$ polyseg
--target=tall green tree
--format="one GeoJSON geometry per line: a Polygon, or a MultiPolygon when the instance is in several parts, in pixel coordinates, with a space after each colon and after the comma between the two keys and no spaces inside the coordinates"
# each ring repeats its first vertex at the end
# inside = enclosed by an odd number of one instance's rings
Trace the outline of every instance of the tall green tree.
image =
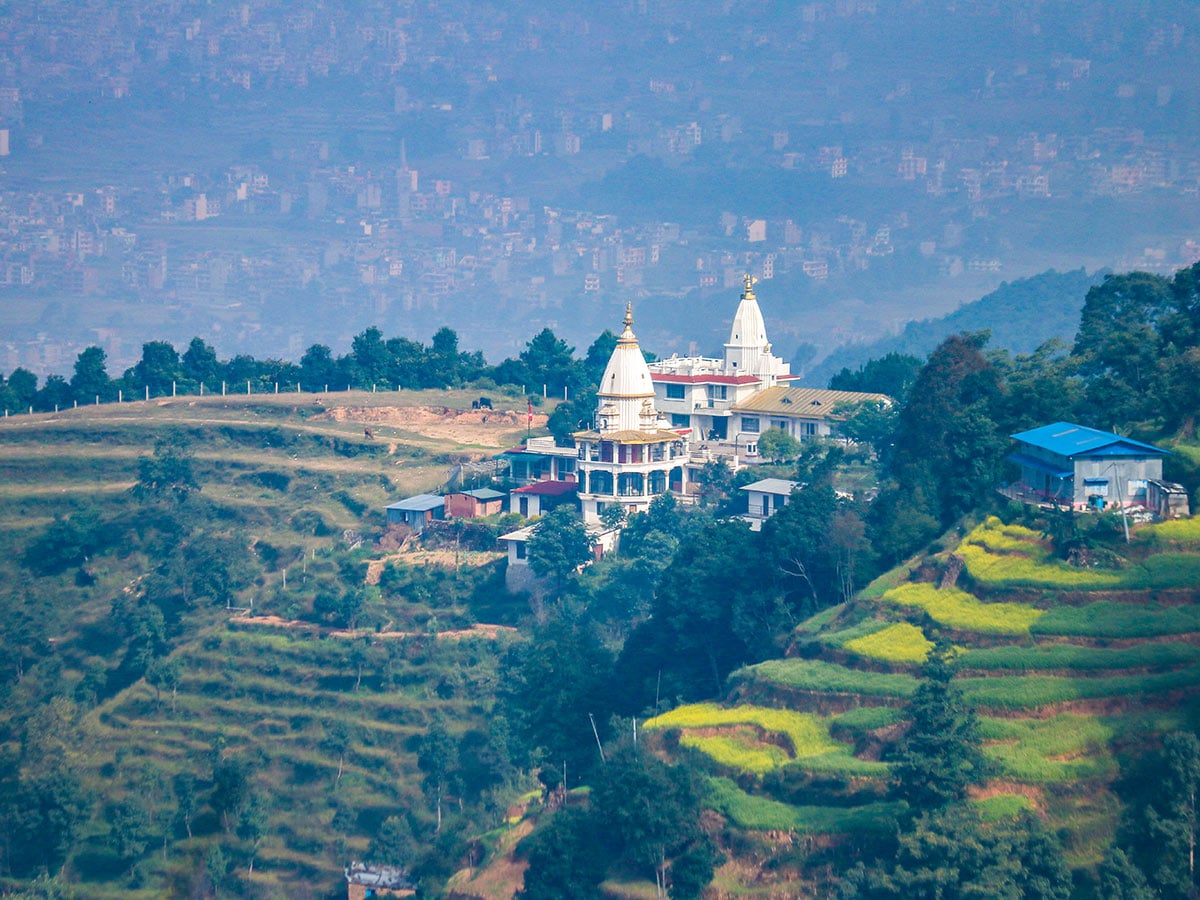
{"type": "Polygon", "coordinates": [[[564,340],[560,339],[547,327],[532,338],[520,356],[528,371],[529,389],[540,393],[544,385],[549,395],[553,397],[562,397],[564,387],[577,388],[581,380],[573,354],[573,350],[564,340]]]}
{"type": "Polygon", "coordinates": [[[904,402],[923,364],[921,358],[893,351],[881,358],[868,361],[854,371],[844,368],[830,378],[829,389],[836,390],[885,394],[897,402],[904,402]]]}
{"type": "Polygon", "coordinates": [[[391,361],[387,345],[379,328],[372,325],[352,339],[352,355],[361,376],[361,386],[368,386],[379,383],[386,383],[389,365],[391,361]]]}
{"type": "Polygon", "coordinates": [[[518,845],[517,854],[525,857],[529,863],[518,900],[560,900],[569,896],[573,900],[600,900],[604,896],[599,887],[607,871],[609,858],[608,837],[596,819],[585,810],[565,807],[518,845]]]}
{"type": "Polygon", "coordinates": [[[221,365],[215,350],[200,337],[193,337],[181,359],[181,373],[184,379],[196,386],[203,385],[209,390],[218,389],[221,378],[221,365]]]}
{"type": "Polygon", "coordinates": [[[759,437],[757,445],[760,457],[769,462],[785,462],[794,458],[799,454],[801,447],[800,442],[781,428],[774,427],[762,432],[759,437]]]}
{"type": "Polygon", "coordinates": [[[947,900],[951,898],[994,898],[998,900],[1067,900],[1071,895],[1071,880],[1058,843],[1045,831],[1037,817],[1027,813],[1012,821],[984,824],[971,806],[959,803],[919,815],[900,830],[895,857],[874,867],[850,874],[838,895],[845,900],[947,900]]]}
{"type": "MultiPolygon", "coordinates": [[[[591,811],[600,827],[609,835],[619,854],[642,872],[653,870],[656,883],[662,888],[668,887],[670,862],[690,849],[708,851],[711,871],[711,848],[700,830],[701,794],[696,774],[684,765],[668,766],[651,754],[633,746],[625,746],[596,774],[591,795],[591,811]]],[[[686,883],[684,891],[671,893],[672,897],[688,894],[686,883]]]]}
{"type": "Polygon", "coordinates": [[[1151,418],[1155,415],[1156,387],[1161,349],[1157,325],[1172,309],[1171,288],[1167,279],[1150,273],[1136,272],[1106,277],[1103,283],[1090,289],[1086,297],[1072,353],[1084,382],[1084,403],[1081,407],[1081,418],[1085,424],[1110,430],[1151,418]]]}
{"type": "Polygon", "coordinates": [[[106,364],[106,353],[101,347],[91,346],[80,352],[74,365],[74,373],[70,382],[72,398],[81,404],[94,403],[97,397],[102,403],[115,399],[116,389],[107,371],[106,364]]]}
{"type": "Polygon", "coordinates": [[[592,543],[586,527],[574,510],[566,506],[559,506],[543,517],[537,529],[528,542],[528,556],[530,566],[536,574],[551,581],[556,592],[561,594],[567,581],[577,568],[590,560],[592,543]]]}
{"type": "Polygon", "coordinates": [[[429,386],[445,387],[457,384],[462,374],[462,362],[458,344],[458,334],[452,329],[443,325],[434,335],[427,358],[427,375],[433,384],[429,386]]]}
{"type": "Polygon", "coordinates": [[[130,384],[140,390],[148,388],[151,396],[162,396],[171,394],[173,387],[182,377],[178,352],[168,341],[152,341],[143,344],[142,355],[137,364],[125,374],[130,384]]]}
{"type": "Polygon", "coordinates": [[[38,379],[35,374],[24,368],[18,367],[8,376],[7,385],[15,403],[14,410],[18,411],[26,409],[35,404],[38,387],[38,379]]]}
{"type": "Polygon", "coordinates": [[[503,661],[500,695],[504,718],[511,725],[514,762],[523,767],[543,765],[560,771],[566,765],[568,783],[574,784],[599,761],[588,714],[603,728],[613,707],[611,684],[613,657],[594,625],[574,605],[550,608],[544,622],[535,626],[528,640],[515,643],[503,661]]]}
{"type": "Polygon", "coordinates": [[[597,386],[617,345],[617,337],[611,330],[605,329],[593,342],[588,348],[583,363],[584,372],[589,385],[597,386]]]}
{"type": "Polygon", "coordinates": [[[389,359],[386,376],[386,383],[403,388],[413,389],[429,386],[426,370],[426,351],[421,343],[407,338],[400,337],[388,339],[387,344],[389,359]]]}
{"type": "Polygon", "coordinates": [[[303,390],[310,392],[320,392],[330,388],[345,387],[338,384],[338,371],[330,348],[324,345],[314,344],[305,351],[300,362],[300,383],[303,390]]]}
{"type": "Polygon", "coordinates": [[[1198,794],[1200,790],[1200,739],[1190,732],[1174,732],[1164,738],[1161,750],[1146,769],[1153,772],[1152,790],[1135,811],[1127,828],[1136,861],[1151,884],[1165,900],[1194,897],[1200,888],[1196,860],[1196,847],[1200,821],[1198,794]]]}
{"type": "Polygon", "coordinates": [[[758,557],[757,537],[740,522],[706,523],[681,543],[669,567],[664,571],[656,591],[650,618],[636,629],[623,648],[618,673],[634,712],[652,704],[656,696],[692,699],[720,695],[727,673],[741,665],[755,662],[778,652],[777,639],[794,624],[790,611],[769,582],[769,576],[744,561],[758,557]]]}
{"type": "Polygon", "coordinates": [[[417,763],[423,775],[423,788],[435,807],[436,821],[436,832],[441,832],[443,820],[443,803],[458,768],[456,741],[449,735],[443,718],[435,716],[426,731],[418,740],[417,763]]]}
{"type": "MultiPolygon", "coordinates": [[[[898,511],[924,503],[910,514],[931,516],[945,528],[974,507],[991,492],[999,477],[1000,463],[1008,443],[993,418],[993,409],[1001,391],[997,372],[982,353],[987,333],[949,337],[936,349],[918,375],[908,401],[900,411],[891,470],[893,481],[881,491],[882,511],[898,511]],[[898,493],[900,497],[887,498],[888,493],[898,493]]],[[[881,531],[898,531],[877,512],[875,526],[881,531]]],[[[901,554],[917,549],[915,545],[899,549],[901,554]]]]}
{"type": "Polygon", "coordinates": [[[902,740],[893,765],[894,795],[908,802],[914,812],[933,811],[966,799],[968,786],[980,780],[987,771],[986,762],[981,750],[977,716],[953,681],[952,650],[949,644],[939,640],[930,652],[922,670],[922,680],[907,707],[908,729],[902,740]]]}
{"type": "Polygon", "coordinates": [[[799,616],[803,618],[842,599],[838,552],[828,537],[840,506],[830,483],[824,482],[793,491],[786,505],[764,523],[762,535],[765,554],[773,563],[778,581],[799,616]]]}
{"type": "Polygon", "coordinates": [[[141,457],[138,462],[138,480],[133,489],[135,496],[145,501],[168,499],[180,503],[201,489],[192,464],[193,460],[186,444],[178,439],[163,438],[156,442],[153,455],[141,457]]]}

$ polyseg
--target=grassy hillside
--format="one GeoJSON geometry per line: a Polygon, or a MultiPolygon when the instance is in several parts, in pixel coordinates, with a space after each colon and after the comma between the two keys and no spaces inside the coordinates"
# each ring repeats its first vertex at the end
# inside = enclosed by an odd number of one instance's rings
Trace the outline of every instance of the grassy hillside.
{"type": "MultiPolygon", "coordinates": [[[[8,771],[29,783],[48,772],[70,787],[80,810],[65,870],[89,897],[181,895],[223,886],[255,896],[324,896],[339,889],[342,865],[362,856],[388,816],[405,816],[422,841],[435,826],[435,811],[418,758],[432,722],[442,723],[460,766],[445,832],[464,796],[499,819],[505,805],[487,730],[500,656],[510,640],[506,629],[471,629],[476,620],[513,622],[524,611],[501,591],[499,553],[397,552],[397,542],[377,544],[386,503],[440,485],[458,463],[491,455],[525,435],[523,400],[497,396],[495,414],[473,413],[466,391],[410,394],[195,398],[116,405],[0,420],[0,602],[3,613],[0,745],[8,771]],[[131,492],[157,445],[187,460],[201,489],[182,500],[131,492]]],[[[8,847],[1,871],[20,876],[22,860],[8,847]]]]}
{"type": "MultiPolygon", "coordinates": [[[[1200,531],[1192,521],[1138,526],[1129,545],[1116,540],[1095,568],[1077,568],[1057,559],[1045,534],[991,517],[946,548],[880,579],[853,601],[826,611],[796,629],[787,657],[743,668],[733,675],[727,703],[683,706],[645,723],[667,752],[700,761],[710,773],[711,804],[744,834],[777,835],[780,831],[835,835],[889,828],[895,811],[888,801],[887,780],[904,704],[918,685],[919,668],[938,633],[949,637],[956,649],[957,682],[981,716],[984,750],[994,770],[972,795],[986,817],[1008,816],[1032,808],[1065,839],[1068,862],[1079,869],[1097,865],[1114,837],[1122,806],[1113,786],[1121,769],[1165,732],[1200,724],[1200,531]],[[939,585],[952,558],[964,563],[956,582],[939,585]]],[[[770,853],[779,861],[801,864],[809,855],[783,851],[776,840],[770,853]]],[[[738,880],[732,864],[724,877],[738,880]]]]}

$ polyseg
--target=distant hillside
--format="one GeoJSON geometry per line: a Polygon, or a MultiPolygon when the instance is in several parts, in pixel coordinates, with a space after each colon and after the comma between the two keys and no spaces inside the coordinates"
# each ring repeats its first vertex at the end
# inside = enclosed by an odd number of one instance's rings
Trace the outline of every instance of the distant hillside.
{"type": "Polygon", "coordinates": [[[873,342],[840,348],[803,376],[806,384],[823,387],[843,366],[854,370],[869,360],[880,358],[892,351],[923,358],[947,336],[965,331],[991,330],[990,346],[1027,354],[1046,341],[1055,338],[1071,342],[1077,330],[1080,312],[1088,289],[1103,280],[1105,272],[1099,271],[1089,274],[1083,268],[1064,273],[1051,270],[1032,277],[1004,283],[996,290],[977,301],[966,304],[944,317],[910,322],[900,334],[873,342]]]}

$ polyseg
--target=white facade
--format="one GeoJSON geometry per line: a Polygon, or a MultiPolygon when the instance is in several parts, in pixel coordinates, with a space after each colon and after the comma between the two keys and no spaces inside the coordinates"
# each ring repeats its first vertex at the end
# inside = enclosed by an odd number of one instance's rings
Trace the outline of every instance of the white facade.
{"type": "Polygon", "coordinates": [[[578,495],[584,521],[591,523],[599,520],[601,512],[610,505],[619,505],[631,513],[645,511],[655,497],[668,491],[685,494],[688,480],[688,441],[686,435],[669,428],[654,404],[655,390],[651,375],[632,329],[632,308],[627,307],[623,330],[604,373],[598,393],[597,430],[576,433],[578,495]]]}
{"type": "Polygon", "coordinates": [[[748,511],[744,517],[753,531],[761,530],[763,523],[787,504],[793,491],[804,486],[799,482],[785,479],[767,478],[742,487],[741,490],[747,493],[748,501],[748,511]]]}
{"type": "Polygon", "coordinates": [[[735,468],[744,462],[756,462],[758,435],[771,428],[779,428],[800,441],[835,435],[839,405],[866,402],[892,402],[884,395],[793,388],[789,364],[773,354],[761,311],[753,289],[754,279],[747,275],[722,358],[676,356],[650,364],[657,408],[670,419],[671,428],[690,429],[693,442],[710,455],[731,457],[735,468]]]}

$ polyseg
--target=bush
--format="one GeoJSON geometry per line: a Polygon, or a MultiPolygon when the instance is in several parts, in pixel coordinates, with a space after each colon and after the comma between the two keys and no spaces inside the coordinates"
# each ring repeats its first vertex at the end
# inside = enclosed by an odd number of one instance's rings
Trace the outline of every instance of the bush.
{"type": "Polygon", "coordinates": [[[354,497],[344,490],[340,490],[332,494],[332,499],[336,500],[355,516],[361,516],[369,509],[368,505],[354,497]]]}
{"type": "Polygon", "coordinates": [[[334,534],[335,530],[320,513],[314,510],[301,510],[292,515],[288,523],[291,528],[298,533],[321,537],[334,534]]]}

